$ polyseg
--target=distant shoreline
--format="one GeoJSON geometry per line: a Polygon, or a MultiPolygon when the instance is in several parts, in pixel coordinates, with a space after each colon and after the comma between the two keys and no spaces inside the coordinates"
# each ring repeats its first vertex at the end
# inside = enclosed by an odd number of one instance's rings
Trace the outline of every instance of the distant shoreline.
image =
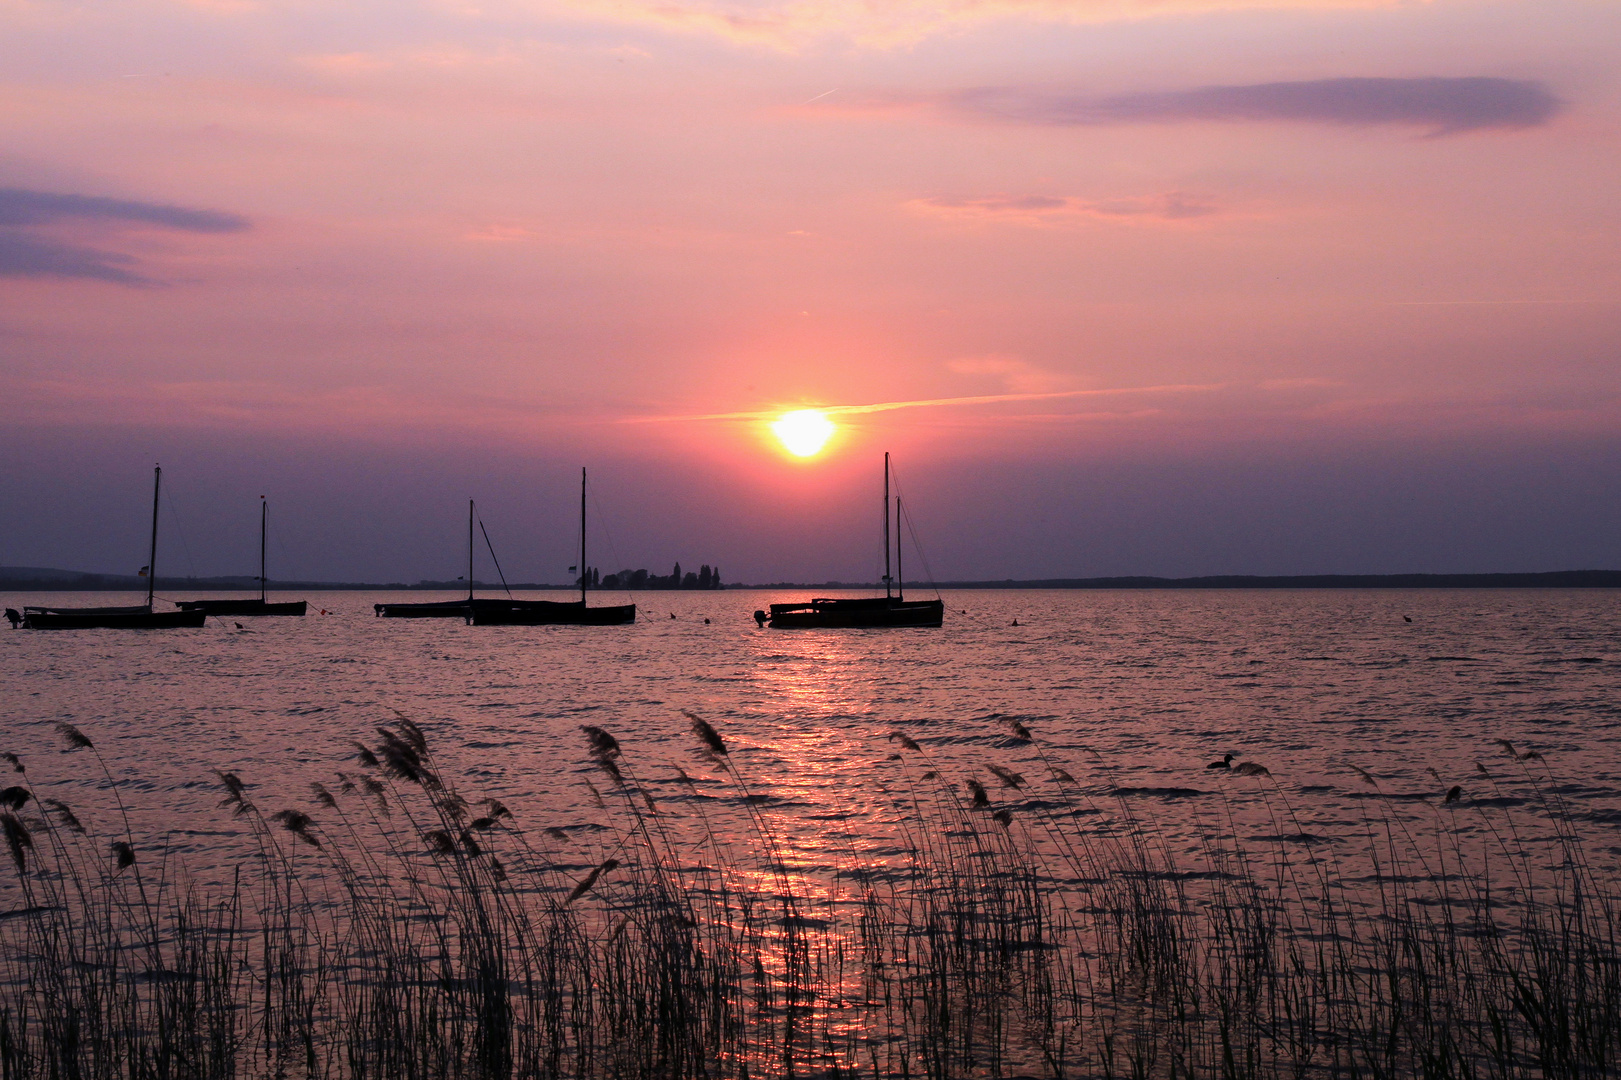
{"type": "MultiPolygon", "coordinates": [[[[1534,573],[1341,575],[1226,575],[1174,578],[1141,576],[924,582],[912,582],[912,587],[961,590],[1018,589],[1144,590],[1295,589],[1621,589],[1621,570],[1579,570],[1534,573]]],[[[0,568],[0,592],[145,591],[144,578],[19,568],[0,568]]],[[[273,581],[270,591],[457,591],[467,588],[463,582],[382,583],[273,581]]],[[[158,578],[155,587],[161,591],[230,592],[258,591],[257,583],[245,578],[158,578]]],[[[883,588],[881,583],[841,582],[808,583],[784,582],[760,584],[726,584],[724,590],[873,590],[883,588]]],[[[578,586],[514,582],[507,587],[515,591],[576,591],[578,586]]],[[[504,588],[499,582],[475,581],[474,588],[486,591],[504,588]]],[[[670,592],[709,591],[681,589],[670,592]]]]}

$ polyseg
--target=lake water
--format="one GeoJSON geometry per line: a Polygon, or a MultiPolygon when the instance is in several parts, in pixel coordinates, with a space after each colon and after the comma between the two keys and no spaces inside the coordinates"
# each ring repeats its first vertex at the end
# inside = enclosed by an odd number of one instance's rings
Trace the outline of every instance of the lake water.
{"type": "MultiPolygon", "coordinates": [[[[430,594],[312,593],[310,617],[213,620],[201,631],[0,632],[0,681],[7,693],[0,748],[23,755],[31,781],[110,825],[114,811],[86,756],[63,757],[53,724],[67,720],[96,740],[147,842],[164,839],[201,873],[214,855],[213,838],[234,828],[217,803],[214,769],[239,773],[265,809],[310,805],[309,784],[354,767],[352,743],[401,712],[426,728],[441,768],[468,797],[497,796],[532,825],[585,829],[602,816],[586,783],[604,784],[590,764],[580,725],[607,728],[650,788],[677,798],[676,767],[707,778],[682,709],[705,715],[729,741],[734,761],[782,834],[809,865],[855,846],[879,850],[893,803],[895,730],[914,737],[952,784],[978,777],[1001,806],[1039,801],[1051,776],[1036,750],[1098,792],[1125,789],[1164,820],[1175,843],[1194,854],[1199,824],[1239,808],[1237,834],[1265,832],[1255,780],[1205,769],[1224,752],[1264,765],[1312,834],[1332,839],[1358,831],[1372,796],[1417,822],[1435,814],[1441,793],[1460,784],[1463,802],[1536,809],[1550,791],[1587,833],[1596,867],[1621,865],[1621,595],[1607,591],[947,591],[944,629],[897,631],[775,631],[755,627],[753,610],[806,594],[741,591],[641,593],[639,621],[628,627],[469,627],[456,620],[374,619],[374,601],[444,599],[430,594]],[[1030,778],[1018,791],[999,784],[990,764],[1030,778]],[[1038,744],[1011,739],[1006,718],[1027,724],[1038,744]],[[1545,759],[1515,763],[1495,739],[1545,759]],[[1351,765],[1377,779],[1376,793],[1351,765]]],[[[134,602],[106,594],[0,597],[0,605],[134,602]]]]}

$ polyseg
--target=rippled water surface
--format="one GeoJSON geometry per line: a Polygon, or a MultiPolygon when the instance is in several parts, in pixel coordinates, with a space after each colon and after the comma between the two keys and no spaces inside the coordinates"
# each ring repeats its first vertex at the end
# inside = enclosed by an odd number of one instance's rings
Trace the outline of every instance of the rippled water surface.
{"type": "MultiPolygon", "coordinates": [[[[202,631],[0,632],[0,677],[7,691],[4,748],[25,755],[33,782],[59,785],[92,807],[102,797],[85,757],[62,757],[52,724],[68,720],[95,739],[145,830],[164,832],[178,848],[207,852],[207,835],[222,827],[212,770],[237,771],[267,805],[308,805],[308,784],[353,767],[352,744],[399,711],[427,728],[440,765],[469,796],[498,796],[539,825],[578,826],[600,816],[585,782],[595,779],[578,727],[591,723],[615,733],[641,777],[676,797],[675,766],[705,777],[682,709],[710,718],[732,745],[734,761],[792,843],[811,860],[833,838],[876,846],[898,782],[891,731],[907,731],[953,784],[977,776],[1004,806],[1040,799],[1051,774],[1037,752],[1099,790],[1125,790],[1162,811],[1173,829],[1250,798],[1256,783],[1203,767],[1224,752],[1261,763],[1318,834],[1355,829],[1369,799],[1425,808],[1455,783],[1468,801],[1508,805],[1542,797],[1514,785],[1532,770],[1591,833],[1596,861],[1613,864],[1621,853],[1621,596],[1607,591],[1005,591],[948,592],[943,630],[777,631],[756,628],[750,612],[790,596],[750,591],[642,594],[640,620],[631,627],[469,627],[456,620],[376,620],[370,605],[398,594],[316,593],[310,617],[212,620],[202,631]],[[1030,779],[1022,789],[1006,789],[986,768],[993,763],[1030,779]],[[1005,718],[1017,718],[1037,736],[1035,747],[1009,738],[1005,718]],[[1545,761],[1514,762],[1496,739],[1543,754],[1545,761]]],[[[113,597],[31,595],[0,602],[118,603],[113,597]]]]}

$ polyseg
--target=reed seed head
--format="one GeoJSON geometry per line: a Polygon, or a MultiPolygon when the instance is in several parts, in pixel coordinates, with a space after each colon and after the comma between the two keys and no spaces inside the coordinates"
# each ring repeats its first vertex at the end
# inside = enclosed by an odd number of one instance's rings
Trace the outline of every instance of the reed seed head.
{"type": "Polygon", "coordinates": [[[318,838],[311,834],[309,830],[315,823],[308,815],[296,810],[285,809],[272,815],[272,819],[282,824],[285,829],[305,842],[319,849],[322,846],[318,838]]]}
{"type": "Polygon", "coordinates": [[[66,804],[56,799],[46,799],[43,804],[56,813],[66,827],[77,834],[85,834],[85,828],[76,816],[66,804]]]}
{"type": "Polygon", "coordinates": [[[10,786],[0,790],[0,806],[13,810],[20,810],[32,795],[27,789],[19,786],[10,786]]]}
{"type": "Polygon", "coordinates": [[[968,779],[966,783],[972,798],[972,806],[976,808],[982,808],[989,805],[988,796],[984,787],[976,779],[968,779]]]}
{"type": "Polygon", "coordinates": [[[423,834],[423,839],[427,843],[429,851],[438,854],[453,854],[455,850],[455,844],[449,833],[444,830],[432,830],[423,834]]]}
{"type": "Polygon", "coordinates": [[[24,766],[17,754],[8,752],[0,753],[0,760],[10,765],[14,772],[21,773],[26,771],[24,766]]]}
{"type": "Polygon", "coordinates": [[[602,727],[585,725],[580,728],[588,738],[591,755],[600,758],[612,758],[621,755],[621,747],[617,740],[602,727]]]}
{"type": "Polygon", "coordinates": [[[110,844],[110,852],[115,860],[115,874],[134,865],[135,861],[134,849],[130,843],[122,841],[115,841],[110,844]]]}
{"type": "Polygon", "coordinates": [[[229,806],[233,807],[233,816],[242,816],[254,810],[252,803],[246,799],[245,785],[236,774],[215,770],[215,774],[227,793],[218,805],[224,807],[229,806]]]}
{"type": "Polygon", "coordinates": [[[93,748],[93,742],[75,726],[64,721],[59,721],[54,725],[57,731],[68,745],[69,751],[86,748],[93,748]]]}
{"type": "Polygon", "coordinates": [[[1024,777],[1018,773],[993,764],[986,766],[1002,783],[1005,787],[1016,789],[1022,787],[1026,782],[1024,777]]]}
{"type": "Polygon", "coordinates": [[[14,814],[8,811],[0,814],[0,832],[4,833],[9,850],[20,874],[24,871],[26,852],[34,848],[32,836],[25,824],[14,814]]]}
{"type": "Polygon", "coordinates": [[[899,731],[893,731],[889,736],[890,741],[897,742],[904,748],[911,751],[921,753],[921,747],[916,741],[904,733],[899,731]]]}
{"type": "Polygon", "coordinates": [[[683,714],[689,718],[693,732],[697,735],[707,751],[714,754],[725,756],[728,752],[727,747],[719,734],[710,724],[697,714],[687,710],[683,710],[683,714]]]}
{"type": "Polygon", "coordinates": [[[337,809],[337,804],[335,798],[327,788],[318,782],[311,782],[311,789],[318,804],[329,809],[337,809]]]}

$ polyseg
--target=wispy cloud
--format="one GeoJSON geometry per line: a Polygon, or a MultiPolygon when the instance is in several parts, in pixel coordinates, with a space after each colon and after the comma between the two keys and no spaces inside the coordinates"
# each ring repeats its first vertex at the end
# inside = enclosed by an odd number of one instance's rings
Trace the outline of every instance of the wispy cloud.
{"type": "Polygon", "coordinates": [[[1207,200],[1187,193],[1174,191],[1152,195],[1093,200],[1070,196],[1001,194],[968,198],[938,197],[914,200],[908,205],[922,212],[954,217],[990,219],[1040,223],[1079,218],[1150,222],[1173,222],[1205,217],[1219,213],[1218,208],[1207,200]]]}
{"type": "Polygon", "coordinates": [[[52,235],[51,227],[70,223],[103,235],[131,225],[199,233],[223,233],[244,230],[249,224],[246,218],[233,214],[168,205],[77,194],[53,193],[14,188],[0,188],[0,277],[63,277],[106,281],[130,285],[149,285],[155,282],[137,270],[137,260],[125,254],[89,246],[52,235]]]}
{"type": "Polygon", "coordinates": [[[959,358],[946,363],[947,369],[958,374],[995,377],[1001,379],[1009,393],[1052,393],[1062,381],[1056,374],[1015,356],[1003,355],[989,355],[959,358]]]}
{"type": "Polygon", "coordinates": [[[46,239],[34,238],[12,228],[0,227],[0,276],[23,277],[43,277],[48,276],[93,279],[134,285],[148,283],[144,277],[130,269],[135,260],[127,256],[46,239]]]}
{"type": "Polygon", "coordinates": [[[566,6],[593,18],[648,24],[683,33],[711,35],[740,44],[792,49],[823,38],[851,39],[868,46],[884,47],[911,44],[932,35],[991,21],[1019,19],[1040,22],[1079,24],[1187,13],[1244,9],[1330,9],[1390,6],[1392,0],[890,0],[882,4],[864,0],[563,0],[566,6]]]}
{"type": "Polygon", "coordinates": [[[982,119],[1065,126],[1165,122],[1285,121],[1353,126],[1394,125],[1425,127],[1435,136],[1489,129],[1521,129],[1547,124],[1564,104],[1541,83],[1488,77],[1354,78],[1210,86],[1181,90],[1155,91],[1098,97],[1029,87],[976,88],[951,95],[948,108],[982,119]]]}
{"type": "Polygon", "coordinates": [[[968,406],[1065,399],[1097,398],[1134,395],[1211,392],[1222,389],[1222,384],[1169,384],[1153,386],[1026,393],[1012,393],[899,401],[851,405],[796,405],[764,410],[686,415],[630,417],[620,421],[626,423],[649,423],[705,421],[758,421],[775,419],[790,408],[814,408],[830,416],[849,416],[912,409],[968,406]]]}

